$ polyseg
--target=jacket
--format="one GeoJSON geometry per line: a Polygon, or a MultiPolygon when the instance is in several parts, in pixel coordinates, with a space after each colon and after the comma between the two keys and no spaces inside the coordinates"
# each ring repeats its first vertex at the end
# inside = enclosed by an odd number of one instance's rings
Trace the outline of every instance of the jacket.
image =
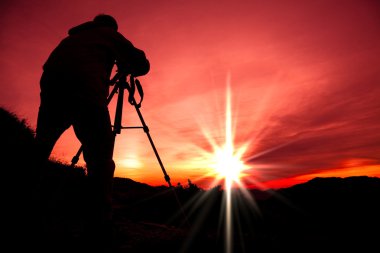
{"type": "Polygon", "coordinates": [[[104,105],[106,102],[109,91],[109,83],[110,77],[114,64],[117,64],[118,70],[136,76],[141,76],[147,74],[150,69],[150,64],[143,51],[137,48],[121,34],[112,28],[94,23],[90,21],[72,28],[68,32],[68,36],[62,40],[59,44],[52,52],[43,66],[43,76],[40,83],[41,89],[41,97],[53,99],[59,99],[59,97],[79,101],[104,105]]]}

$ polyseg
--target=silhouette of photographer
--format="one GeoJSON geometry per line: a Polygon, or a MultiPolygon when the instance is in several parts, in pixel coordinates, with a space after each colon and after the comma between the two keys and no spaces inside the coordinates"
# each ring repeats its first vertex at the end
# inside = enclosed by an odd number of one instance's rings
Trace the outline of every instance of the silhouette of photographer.
{"type": "Polygon", "coordinates": [[[149,72],[150,64],[144,52],[137,48],[118,31],[118,24],[111,15],[99,14],[91,21],[81,24],[70,29],[67,35],[52,52],[43,66],[43,71],[40,81],[40,104],[37,121],[36,140],[40,162],[47,162],[55,144],[64,131],[72,126],[76,136],[83,146],[83,155],[87,169],[89,210],[88,214],[89,220],[87,229],[91,234],[93,243],[103,239],[112,220],[112,184],[115,166],[113,159],[114,136],[107,104],[107,98],[109,94],[109,83],[111,72],[116,62],[119,71],[141,77],[149,72]]]}

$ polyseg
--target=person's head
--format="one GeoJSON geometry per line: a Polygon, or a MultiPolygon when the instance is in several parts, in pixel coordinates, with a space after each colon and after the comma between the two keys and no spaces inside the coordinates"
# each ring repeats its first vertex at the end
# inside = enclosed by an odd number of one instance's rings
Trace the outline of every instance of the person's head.
{"type": "Polygon", "coordinates": [[[110,27],[116,30],[117,32],[118,28],[118,25],[116,21],[112,16],[104,14],[100,14],[96,16],[95,16],[93,20],[93,22],[94,22],[101,25],[110,27]]]}

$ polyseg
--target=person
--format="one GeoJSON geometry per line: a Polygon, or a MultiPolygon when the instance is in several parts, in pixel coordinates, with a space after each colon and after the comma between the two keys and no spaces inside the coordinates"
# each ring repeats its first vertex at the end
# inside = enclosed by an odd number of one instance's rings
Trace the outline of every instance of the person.
{"type": "MultiPolygon", "coordinates": [[[[94,235],[100,237],[104,227],[108,226],[112,219],[112,183],[114,175],[115,165],[113,158],[113,149],[115,137],[113,132],[107,104],[107,100],[109,93],[109,81],[114,65],[117,65],[119,71],[130,74],[136,77],[146,75],[150,69],[150,62],[146,57],[145,52],[137,48],[118,31],[118,25],[114,17],[104,14],[99,14],[92,20],[71,28],[66,36],[51,53],[43,66],[43,71],[40,81],[40,104],[37,119],[36,133],[35,137],[40,161],[47,161],[58,139],[72,125],[76,136],[83,146],[83,155],[87,170],[89,208],[88,213],[91,226],[90,230],[94,235]]],[[[99,238],[92,238],[94,242],[99,238]]]]}

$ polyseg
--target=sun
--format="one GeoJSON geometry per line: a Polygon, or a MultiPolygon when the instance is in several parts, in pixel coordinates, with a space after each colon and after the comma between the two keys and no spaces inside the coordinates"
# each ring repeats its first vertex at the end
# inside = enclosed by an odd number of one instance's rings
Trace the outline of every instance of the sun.
{"type": "Polygon", "coordinates": [[[218,178],[226,179],[226,183],[229,182],[232,184],[234,182],[239,182],[243,172],[246,167],[240,155],[235,153],[234,152],[232,145],[226,145],[221,148],[216,148],[213,159],[214,160],[212,166],[216,173],[218,178]]]}
{"type": "Polygon", "coordinates": [[[232,218],[233,214],[232,205],[232,189],[235,185],[240,188],[244,188],[240,180],[243,176],[244,170],[249,167],[243,162],[243,155],[246,151],[249,143],[247,143],[235,149],[234,142],[234,132],[232,128],[232,118],[230,86],[230,78],[228,78],[227,83],[225,130],[225,142],[222,146],[214,145],[214,152],[212,156],[212,162],[211,167],[213,168],[217,178],[224,180],[225,196],[225,253],[232,253],[232,237],[233,227],[232,218]]]}
{"type": "Polygon", "coordinates": [[[231,126],[236,125],[237,121],[233,124],[231,96],[231,91],[230,74],[228,74],[227,79],[225,113],[225,124],[221,130],[224,131],[224,136],[218,136],[216,139],[208,130],[201,126],[201,129],[206,139],[212,148],[211,150],[201,150],[203,165],[210,169],[208,173],[204,176],[206,177],[215,179],[210,183],[210,186],[221,186],[220,183],[224,182],[223,201],[223,209],[221,214],[224,214],[225,236],[225,253],[233,253],[233,246],[234,214],[233,206],[237,203],[234,199],[238,193],[243,193],[245,200],[250,200],[250,203],[255,203],[251,195],[246,188],[244,182],[248,174],[247,171],[252,169],[252,165],[249,165],[244,162],[244,158],[247,150],[250,145],[251,141],[239,142],[235,142],[235,129],[231,126]]]}
{"type": "Polygon", "coordinates": [[[243,145],[238,148],[234,148],[234,132],[232,128],[232,120],[231,99],[229,79],[227,85],[226,103],[225,134],[225,142],[223,146],[214,145],[214,153],[212,157],[212,162],[211,167],[213,168],[217,178],[225,180],[225,188],[230,189],[234,183],[241,184],[239,179],[243,176],[243,172],[248,166],[244,162],[242,157],[246,151],[248,144],[243,145]]]}

